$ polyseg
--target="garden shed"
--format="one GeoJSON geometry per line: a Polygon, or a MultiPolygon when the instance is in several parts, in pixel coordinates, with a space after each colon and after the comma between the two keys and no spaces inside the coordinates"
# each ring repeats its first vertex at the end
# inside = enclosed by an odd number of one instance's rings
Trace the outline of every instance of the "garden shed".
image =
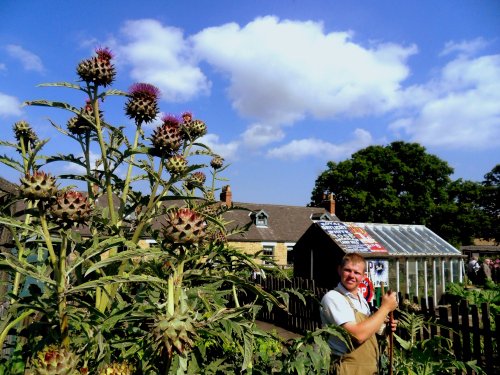
{"type": "Polygon", "coordinates": [[[372,294],[366,297],[373,298],[373,289],[379,287],[381,282],[386,286],[403,294],[420,297],[433,296],[434,304],[438,305],[448,283],[464,281],[464,257],[461,252],[423,225],[411,225],[343,222],[339,221],[317,221],[310,226],[294,246],[294,276],[315,280],[317,286],[329,288],[334,288],[339,281],[337,269],[343,256],[347,253],[356,252],[364,256],[366,260],[366,277],[364,281],[368,291],[372,288],[372,294]]]}

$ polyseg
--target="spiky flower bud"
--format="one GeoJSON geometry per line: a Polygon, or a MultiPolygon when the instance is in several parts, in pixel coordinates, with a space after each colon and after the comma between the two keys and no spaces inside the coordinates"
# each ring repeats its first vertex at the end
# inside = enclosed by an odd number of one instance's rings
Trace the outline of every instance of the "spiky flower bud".
{"type": "Polygon", "coordinates": [[[206,223],[203,217],[196,212],[188,208],[180,208],[171,212],[166,216],[166,220],[163,232],[164,237],[167,241],[178,244],[188,245],[198,243],[205,237],[205,231],[206,223]]]}
{"type": "Polygon", "coordinates": [[[36,200],[47,201],[55,197],[57,191],[56,180],[51,175],[41,171],[37,171],[32,174],[33,175],[27,174],[20,180],[20,194],[23,198],[31,200],[36,200]]]}
{"type": "Polygon", "coordinates": [[[222,167],[224,163],[224,159],[221,157],[217,155],[213,157],[210,163],[211,167],[217,170],[218,169],[222,168],[222,167]]]}
{"type": "Polygon", "coordinates": [[[134,373],[135,369],[132,365],[125,361],[123,362],[113,362],[110,364],[106,364],[98,373],[98,375],[131,375],[134,373]]]}
{"type": "Polygon", "coordinates": [[[187,162],[185,158],[181,155],[173,155],[168,159],[166,164],[166,168],[171,175],[177,175],[181,174],[185,172],[187,168],[187,162]]]}
{"type": "MultiPolygon", "coordinates": [[[[78,135],[84,134],[88,131],[93,130],[93,125],[85,116],[93,118],[94,114],[93,107],[88,100],[86,104],[81,110],[81,114],[73,117],[68,120],[67,125],[68,130],[73,134],[78,135]]],[[[103,112],[99,111],[99,116],[102,121],[102,113],[103,112]]]]}
{"type": "Polygon", "coordinates": [[[192,113],[187,111],[185,113],[184,111],[181,115],[184,124],[187,124],[192,121],[192,113]]]}
{"type": "Polygon", "coordinates": [[[158,88],[150,84],[144,83],[136,83],[130,88],[129,99],[126,105],[126,115],[130,118],[135,120],[140,123],[141,122],[149,123],[155,119],[159,112],[158,103],[157,103],[160,92],[158,88]]]}
{"type": "Polygon", "coordinates": [[[163,157],[170,155],[176,152],[180,149],[182,143],[182,139],[180,130],[179,125],[179,120],[175,116],[169,115],[163,118],[163,124],[156,129],[153,133],[151,138],[153,145],[153,155],[163,157]]]}
{"type": "Polygon", "coordinates": [[[71,226],[76,223],[84,223],[89,217],[91,213],[91,207],[89,202],[85,196],[81,192],[69,190],[58,195],[54,202],[50,207],[50,213],[57,221],[65,226],[71,226]]]}
{"type": "Polygon", "coordinates": [[[202,187],[204,184],[206,180],[206,175],[202,172],[198,171],[193,173],[188,177],[187,182],[187,188],[191,190],[192,189],[196,187],[202,187]]]}
{"type": "Polygon", "coordinates": [[[210,234],[209,238],[212,243],[219,245],[227,243],[227,238],[224,232],[223,232],[219,229],[217,229],[210,234]]]}
{"type": "Polygon", "coordinates": [[[181,355],[183,355],[193,347],[195,343],[196,331],[194,323],[191,317],[186,313],[179,312],[174,316],[160,316],[155,319],[153,331],[154,338],[157,344],[163,344],[164,351],[165,349],[170,357],[174,351],[181,355]]]}
{"type": "Polygon", "coordinates": [[[37,375],[47,375],[51,374],[66,375],[72,375],[77,374],[76,370],[78,359],[74,353],[64,348],[61,348],[55,345],[50,345],[45,347],[42,351],[38,352],[35,358],[31,362],[31,366],[32,374],[37,375]]]}
{"type": "Polygon", "coordinates": [[[29,148],[34,148],[37,142],[38,142],[38,138],[36,134],[32,129],[30,125],[25,121],[19,121],[14,124],[13,129],[16,139],[21,146],[26,150],[29,148]]]}
{"type": "Polygon", "coordinates": [[[194,140],[206,134],[207,130],[206,124],[200,120],[192,120],[192,114],[189,112],[184,112],[182,115],[183,119],[182,130],[184,135],[186,139],[194,140]]]}
{"type": "Polygon", "coordinates": [[[110,50],[106,48],[100,48],[96,50],[96,56],[89,59],[86,59],[80,62],[77,67],[77,73],[83,81],[87,82],[87,83],[105,87],[111,84],[114,80],[116,73],[114,66],[110,63],[113,56],[110,50]]]}

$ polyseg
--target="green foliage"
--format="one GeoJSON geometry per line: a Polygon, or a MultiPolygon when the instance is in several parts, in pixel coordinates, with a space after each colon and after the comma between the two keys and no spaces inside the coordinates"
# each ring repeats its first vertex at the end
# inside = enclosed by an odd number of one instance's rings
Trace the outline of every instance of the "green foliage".
{"type": "MultiPolygon", "coordinates": [[[[394,356],[393,373],[397,375],[422,375],[445,374],[455,374],[455,371],[474,371],[478,374],[484,374],[484,372],[476,365],[474,361],[465,362],[457,360],[452,349],[451,341],[440,336],[433,336],[428,339],[417,339],[417,334],[423,330],[428,329],[423,316],[415,313],[405,311],[401,311],[401,315],[399,319],[399,327],[403,330],[405,339],[402,335],[393,334],[397,344],[394,348],[394,356]]],[[[387,361],[384,361],[384,374],[388,372],[387,361]]]]}
{"type": "Polygon", "coordinates": [[[318,177],[312,195],[312,201],[318,204],[325,192],[335,194],[337,205],[337,215],[345,220],[356,221],[425,224],[440,202],[446,201],[446,187],[449,182],[449,175],[454,171],[446,163],[435,156],[426,153],[425,148],[415,143],[394,142],[387,146],[370,146],[353,154],[351,159],[338,163],[328,162],[328,169],[318,177]]]}
{"type": "Polygon", "coordinates": [[[72,141],[78,151],[70,155],[42,155],[47,140],[39,140],[27,122],[19,122],[14,127],[16,142],[1,141],[1,145],[14,151],[0,159],[3,164],[19,172],[25,184],[20,191],[3,191],[0,195],[0,225],[14,241],[6,246],[0,257],[0,268],[8,281],[9,293],[2,296],[3,312],[0,323],[0,346],[11,354],[0,359],[0,371],[16,374],[33,372],[40,363],[35,357],[72,365],[77,357],[80,372],[94,374],[110,366],[133,366],[138,374],[211,374],[272,373],[301,374],[318,373],[328,366],[329,352],[325,337],[336,330],[320,330],[288,344],[275,335],[261,331],[255,326],[255,316],[264,305],[287,309],[288,293],[284,291],[271,295],[250,281],[249,274],[260,269],[254,258],[232,248],[227,243],[227,236],[241,232],[247,228],[226,229],[223,213],[239,207],[226,207],[213,199],[224,178],[219,175],[226,169],[222,159],[197,139],[205,132],[205,124],[186,115],[183,123],[171,117],[163,119],[162,128],[148,137],[143,126],[159,113],[157,88],[143,83],[134,85],[129,94],[109,87],[116,74],[108,49],[99,49],[96,56],[78,64],[79,84],[61,82],[41,85],[75,91],[86,96],[81,106],[60,101],[35,100],[25,104],[62,110],[70,117],[66,128],[49,120],[56,130],[72,141]],[[135,123],[129,140],[129,129],[108,124],[104,111],[110,95],[127,98],[126,115],[135,123]],[[46,171],[53,162],[71,163],[84,172],[51,177],[46,171]],[[47,347],[54,353],[63,353],[67,358],[40,354],[47,347]],[[79,192],[61,185],[61,181],[82,186],[79,192]],[[145,246],[142,241],[146,238],[155,240],[155,245],[145,246]],[[211,176],[206,185],[203,171],[208,171],[211,176]],[[169,159],[179,161],[174,169],[169,159]],[[99,154],[97,163],[90,157],[99,154]]]}
{"type": "Polygon", "coordinates": [[[316,180],[311,199],[311,205],[319,205],[326,194],[333,193],[337,202],[336,213],[341,219],[349,221],[410,224],[423,224],[454,245],[470,245],[474,238],[497,238],[499,225],[499,194],[500,188],[498,175],[500,166],[496,166],[491,172],[486,175],[484,183],[449,179],[454,170],[444,161],[426,152],[425,148],[418,144],[398,141],[385,146],[370,146],[353,154],[350,159],[336,163],[331,161],[327,163],[327,168],[316,180]]]}
{"type": "Polygon", "coordinates": [[[447,294],[466,300],[470,304],[480,306],[484,303],[488,303],[490,310],[490,321],[494,324],[496,315],[500,314],[500,284],[497,284],[490,282],[483,288],[469,288],[462,283],[451,283],[447,284],[446,291],[447,294]]]}
{"type": "Polygon", "coordinates": [[[492,170],[485,175],[482,183],[483,187],[483,192],[481,202],[487,215],[487,220],[488,220],[482,228],[481,237],[487,239],[495,240],[497,244],[500,243],[500,164],[497,164],[492,170]]]}

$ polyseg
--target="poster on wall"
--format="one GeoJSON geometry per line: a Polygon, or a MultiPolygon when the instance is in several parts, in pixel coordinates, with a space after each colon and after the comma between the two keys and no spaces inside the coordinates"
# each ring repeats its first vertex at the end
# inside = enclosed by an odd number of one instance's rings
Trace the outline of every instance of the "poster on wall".
{"type": "Polygon", "coordinates": [[[388,270],[389,264],[388,260],[376,259],[371,259],[367,262],[368,266],[368,274],[371,281],[374,287],[380,287],[382,281],[387,288],[389,284],[389,274],[388,270]]]}
{"type": "Polygon", "coordinates": [[[355,252],[370,252],[369,248],[363,243],[351,232],[346,224],[342,222],[326,221],[322,221],[318,223],[324,231],[329,234],[346,253],[355,252]]]}
{"type": "Polygon", "coordinates": [[[354,223],[347,223],[348,228],[355,237],[359,239],[362,243],[366,245],[371,252],[387,252],[387,250],[384,246],[379,243],[372,237],[370,235],[365,229],[358,226],[354,223]]]}
{"type": "Polygon", "coordinates": [[[346,253],[355,252],[367,253],[372,252],[387,252],[386,248],[375,240],[366,230],[353,223],[349,223],[329,221],[320,221],[318,223],[324,231],[330,235],[335,241],[346,253]]]}
{"type": "Polygon", "coordinates": [[[365,277],[360,283],[358,287],[358,289],[362,294],[365,299],[368,303],[371,303],[374,297],[374,287],[369,277],[365,277]]]}

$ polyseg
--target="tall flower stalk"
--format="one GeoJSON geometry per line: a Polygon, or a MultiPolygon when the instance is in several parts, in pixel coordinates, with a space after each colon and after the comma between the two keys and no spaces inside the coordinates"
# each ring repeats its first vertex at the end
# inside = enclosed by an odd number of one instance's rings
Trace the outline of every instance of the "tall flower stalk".
{"type": "Polygon", "coordinates": [[[148,136],[143,126],[158,118],[160,91],[149,83],[136,83],[126,92],[111,88],[116,75],[111,50],[100,47],[93,56],[77,64],[78,83],[60,82],[39,85],[74,90],[85,95],[83,108],[60,101],[34,100],[25,104],[66,111],[70,115],[65,128],[50,120],[54,128],[80,147],[82,155],[40,155],[48,140],[39,140],[28,123],[21,121],[14,126],[15,142],[0,142],[16,151],[17,157],[0,156],[0,162],[20,172],[18,194],[8,195],[0,213],[0,224],[9,230],[13,238],[12,249],[1,254],[0,265],[10,274],[12,282],[8,309],[0,323],[0,346],[17,354],[0,360],[0,372],[6,368],[20,368],[30,373],[46,373],[55,366],[68,373],[112,373],[116,370],[149,374],[195,373],[203,367],[221,365],[244,371],[253,367],[255,315],[260,306],[239,303],[242,294],[251,293],[264,304],[280,304],[276,298],[251,283],[247,277],[258,267],[253,258],[227,246],[227,236],[241,232],[244,228],[227,229],[222,214],[237,207],[221,206],[214,198],[224,161],[199,140],[207,131],[206,124],[189,113],[163,116],[160,126],[148,136]],[[111,125],[104,115],[109,96],[125,97],[124,115],[135,123],[131,143],[124,128],[111,125]],[[52,176],[48,171],[54,162],[72,163],[84,170],[81,174],[52,176]],[[237,354],[227,359],[223,348],[236,341],[237,354]],[[206,174],[202,171],[210,167],[213,180],[206,186],[206,174]],[[208,163],[192,164],[192,158],[208,158],[208,163]],[[8,335],[16,337],[13,347],[6,347],[8,335]],[[94,165],[91,154],[100,155],[94,165]],[[143,245],[146,237],[150,246],[143,245]]]}

